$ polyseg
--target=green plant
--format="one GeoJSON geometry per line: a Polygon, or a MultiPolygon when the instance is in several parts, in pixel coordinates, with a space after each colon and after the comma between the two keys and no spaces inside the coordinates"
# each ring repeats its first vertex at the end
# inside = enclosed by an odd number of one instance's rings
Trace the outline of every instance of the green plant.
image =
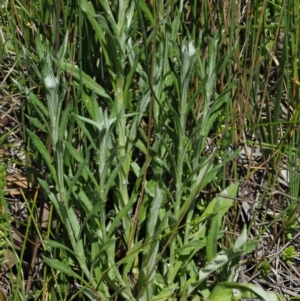
{"type": "Polygon", "coordinates": [[[286,233],[288,239],[291,240],[293,236],[297,231],[298,227],[297,218],[298,213],[297,212],[297,204],[293,204],[295,205],[289,206],[289,207],[284,218],[285,233],[286,233]]]}
{"type": "Polygon", "coordinates": [[[289,246],[283,250],[281,256],[283,261],[290,265],[291,263],[292,265],[292,260],[296,258],[297,256],[297,252],[294,246],[289,246]]]}
{"type": "Polygon", "coordinates": [[[258,269],[260,273],[259,277],[263,279],[265,279],[267,275],[271,273],[271,265],[269,261],[265,260],[259,265],[258,269]]]}
{"type": "Polygon", "coordinates": [[[209,294],[208,300],[215,301],[237,301],[245,299],[256,299],[258,298],[267,301],[280,300],[284,300],[277,294],[272,292],[268,292],[264,291],[261,287],[251,284],[242,284],[224,283],[220,282],[222,283],[218,283],[210,295],[209,294]]]}

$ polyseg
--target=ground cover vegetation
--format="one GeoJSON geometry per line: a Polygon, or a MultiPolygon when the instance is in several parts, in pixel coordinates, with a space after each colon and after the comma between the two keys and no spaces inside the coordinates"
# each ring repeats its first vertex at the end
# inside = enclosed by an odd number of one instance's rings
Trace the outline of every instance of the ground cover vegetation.
{"type": "Polygon", "coordinates": [[[1,192],[0,238],[1,274],[0,299],[7,300],[240,300],[244,299],[277,300],[299,300],[299,146],[299,40],[300,34],[299,1],[272,0],[268,1],[224,1],[84,0],[3,0],[0,4],[0,105],[1,155],[0,178],[1,192]]]}

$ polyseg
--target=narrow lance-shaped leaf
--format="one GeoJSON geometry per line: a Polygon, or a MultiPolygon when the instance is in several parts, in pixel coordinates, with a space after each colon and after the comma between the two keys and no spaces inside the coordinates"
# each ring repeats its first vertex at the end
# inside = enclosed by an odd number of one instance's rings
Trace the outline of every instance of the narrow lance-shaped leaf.
{"type": "Polygon", "coordinates": [[[88,75],[82,71],[80,72],[79,67],[71,63],[69,63],[65,61],[64,62],[60,61],[56,61],[56,62],[60,69],[65,71],[71,75],[75,79],[79,82],[81,80],[83,85],[85,86],[89,89],[96,94],[105,98],[109,100],[109,104],[111,104],[111,99],[109,96],[102,87],[98,84],[88,75]]]}
{"type": "Polygon", "coordinates": [[[32,141],[36,148],[39,152],[47,165],[50,171],[51,175],[55,182],[56,184],[57,182],[57,177],[56,170],[52,163],[52,160],[45,146],[42,142],[38,137],[38,136],[34,134],[34,133],[27,129],[27,132],[32,141]]]}

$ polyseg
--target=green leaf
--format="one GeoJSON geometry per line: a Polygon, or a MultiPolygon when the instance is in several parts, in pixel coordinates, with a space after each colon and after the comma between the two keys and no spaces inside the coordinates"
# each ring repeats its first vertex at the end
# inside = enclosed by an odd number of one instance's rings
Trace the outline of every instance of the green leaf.
{"type": "Polygon", "coordinates": [[[171,299],[173,295],[178,286],[178,284],[171,284],[171,285],[165,288],[157,295],[151,298],[153,299],[150,300],[154,301],[169,300],[171,300],[170,297],[171,299]]]}
{"type": "MultiPolygon", "coordinates": [[[[207,239],[205,238],[203,239],[195,239],[191,241],[185,245],[181,247],[179,251],[180,253],[179,257],[174,266],[173,272],[176,276],[179,270],[180,269],[186,269],[187,268],[194,255],[200,250],[205,247],[207,243],[207,239]]],[[[184,273],[187,271],[185,270],[181,271],[184,273]]]]}
{"type": "Polygon", "coordinates": [[[65,216],[61,213],[63,213],[60,209],[60,205],[55,195],[51,191],[49,186],[47,182],[43,180],[38,178],[38,181],[43,190],[46,192],[49,199],[54,206],[58,213],[62,221],[64,221],[65,216]]]}
{"type": "Polygon", "coordinates": [[[61,46],[57,55],[58,59],[60,60],[64,59],[66,54],[68,43],[68,36],[69,38],[68,30],[67,32],[66,30],[65,37],[61,46]]]}
{"type": "MultiPolygon", "coordinates": [[[[111,125],[118,120],[116,119],[118,118],[111,118],[108,120],[104,120],[104,119],[99,122],[96,122],[88,118],[77,115],[78,118],[90,124],[95,126],[100,132],[105,129],[108,130],[111,125]]],[[[125,116],[124,114],[124,117],[129,117],[129,115],[125,116]]]]}
{"type": "Polygon", "coordinates": [[[217,49],[219,38],[217,33],[214,37],[209,39],[209,45],[208,50],[209,52],[208,56],[209,60],[208,64],[207,69],[208,78],[206,84],[206,99],[207,103],[210,101],[213,93],[213,89],[215,88],[216,75],[217,75],[215,68],[216,64],[216,59],[218,48],[217,49]]]}
{"type": "Polygon", "coordinates": [[[241,233],[236,240],[234,247],[235,250],[238,250],[244,246],[247,241],[247,228],[245,225],[241,233]]]}
{"type": "MultiPolygon", "coordinates": [[[[73,208],[71,207],[67,209],[68,219],[72,228],[73,235],[75,239],[75,240],[79,241],[80,239],[80,235],[79,237],[80,231],[80,227],[77,215],[75,213],[73,208]]],[[[82,257],[83,250],[80,250],[79,255],[81,255],[82,257]]],[[[70,232],[69,234],[71,234],[70,232]]]]}
{"type": "Polygon", "coordinates": [[[57,176],[55,168],[52,164],[52,160],[45,146],[39,138],[39,137],[29,130],[27,128],[27,132],[37,150],[41,155],[48,167],[50,171],[50,173],[55,182],[56,184],[57,182],[57,176]]]}
{"type": "MultiPolygon", "coordinates": [[[[81,8],[84,12],[91,23],[92,26],[95,31],[98,38],[99,39],[104,38],[102,39],[106,39],[102,36],[102,30],[101,26],[99,26],[95,20],[95,17],[99,17],[96,15],[95,10],[92,3],[85,0],[81,0],[80,5],[81,8]]],[[[117,33],[117,27],[116,23],[113,18],[110,8],[109,2],[103,1],[102,4],[103,5],[103,9],[106,13],[105,17],[106,17],[115,34],[117,33]]]]}
{"type": "Polygon", "coordinates": [[[219,283],[220,284],[217,284],[211,293],[208,297],[208,300],[213,301],[233,301],[233,292],[231,288],[227,288],[223,286],[219,283]]]}
{"type": "Polygon", "coordinates": [[[200,269],[199,274],[199,284],[203,281],[210,275],[218,269],[222,267],[226,264],[231,262],[235,259],[237,258],[245,255],[253,250],[258,241],[252,241],[248,243],[246,243],[238,250],[231,248],[228,249],[219,253],[216,257],[203,268],[200,269]],[[251,248],[247,245],[250,244],[251,248]]]}
{"type": "Polygon", "coordinates": [[[30,102],[34,105],[38,112],[43,113],[39,115],[42,116],[44,116],[43,115],[48,118],[49,117],[49,113],[48,110],[36,95],[35,95],[26,88],[25,91],[25,93],[26,91],[30,102]]]}
{"type": "Polygon", "coordinates": [[[136,200],[135,198],[131,198],[127,204],[119,211],[113,220],[113,221],[109,228],[108,235],[106,236],[111,237],[122,218],[123,218],[127,215],[129,211],[132,207],[136,200]]]}
{"type": "Polygon", "coordinates": [[[109,100],[109,103],[111,106],[112,102],[110,96],[106,93],[104,89],[98,84],[88,75],[82,71],[79,70],[78,66],[75,65],[71,63],[69,63],[65,61],[57,61],[58,60],[55,61],[59,68],[70,74],[75,79],[79,82],[82,81],[82,84],[96,94],[105,98],[109,100]]]}
{"type": "Polygon", "coordinates": [[[155,185],[155,194],[151,203],[150,213],[147,220],[147,238],[151,238],[154,234],[157,226],[157,223],[159,211],[160,210],[163,198],[163,195],[162,190],[156,182],[155,185]]]}
{"type": "Polygon", "coordinates": [[[82,96],[84,100],[84,103],[89,113],[92,118],[92,120],[96,122],[96,123],[100,123],[101,121],[101,114],[99,109],[99,105],[95,96],[94,93],[93,93],[91,97],[85,93],[84,89],[82,92],[83,94],[82,96]]]}
{"type": "Polygon", "coordinates": [[[72,242],[72,246],[77,259],[83,272],[87,275],[88,279],[90,277],[90,273],[87,267],[86,260],[86,258],[83,245],[83,241],[80,236],[79,238],[80,231],[80,227],[77,215],[75,214],[74,209],[71,207],[67,209],[67,213],[68,219],[66,220],[66,224],[68,232],[68,236],[69,235],[72,242]]]}
{"type": "MultiPolygon", "coordinates": [[[[221,166],[218,166],[214,168],[213,169],[211,165],[209,166],[202,167],[201,172],[201,177],[198,177],[198,184],[194,186],[189,196],[184,203],[180,209],[179,217],[180,216],[182,216],[187,209],[191,204],[194,201],[195,197],[199,192],[204,187],[210,182],[214,179],[221,166]]],[[[212,213],[213,212],[208,213],[207,211],[207,217],[211,215],[212,213]]]]}
{"type": "MultiPolygon", "coordinates": [[[[74,109],[74,104],[73,100],[70,100],[67,105],[63,110],[61,116],[60,129],[61,133],[71,132],[70,131],[70,127],[71,129],[73,127],[71,126],[73,119],[71,122],[70,120],[70,116],[74,109]]],[[[69,135],[71,134],[69,133],[68,133],[69,135]]],[[[64,138],[64,135],[63,136],[64,138]]]]}
{"type": "Polygon", "coordinates": [[[98,289],[97,293],[93,290],[88,287],[84,287],[80,285],[77,283],[75,283],[76,286],[79,291],[83,292],[83,293],[88,299],[92,301],[107,300],[107,297],[103,295],[101,291],[99,290],[98,289]]]}
{"type": "Polygon", "coordinates": [[[75,255],[76,257],[76,254],[70,249],[66,246],[56,241],[48,239],[47,239],[43,241],[45,242],[44,243],[48,246],[52,248],[64,249],[65,250],[71,254],[75,255]]]}
{"type": "Polygon", "coordinates": [[[25,115],[29,121],[30,123],[31,124],[41,131],[45,133],[49,133],[48,132],[45,128],[45,127],[40,121],[38,118],[35,118],[28,115],[25,115]]]}
{"type": "Polygon", "coordinates": [[[208,300],[213,301],[236,301],[244,299],[255,299],[260,298],[265,301],[277,301],[284,300],[279,295],[273,292],[265,291],[260,287],[256,285],[252,284],[243,284],[227,282],[221,282],[216,285],[211,293],[208,298],[208,300]]]}
{"type": "Polygon", "coordinates": [[[89,220],[92,218],[97,218],[97,214],[103,210],[105,206],[105,203],[100,201],[100,202],[95,205],[92,210],[88,213],[83,222],[81,226],[80,231],[78,235],[80,237],[86,224],[88,224],[89,220]]]}
{"type": "Polygon", "coordinates": [[[218,203],[215,209],[218,213],[209,220],[208,225],[207,245],[206,246],[206,257],[208,262],[212,261],[217,255],[217,253],[218,239],[221,228],[222,223],[222,214],[219,210],[219,208],[217,208],[221,205],[218,203]]]}
{"type": "Polygon", "coordinates": [[[96,147],[93,137],[92,137],[90,132],[86,127],[85,125],[77,115],[73,114],[72,113],[72,117],[76,120],[76,122],[81,130],[82,130],[85,136],[89,141],[89,142],[94,150],[95,148],[96,150],[96,147]]]}
{"type": "MultiPolygon", "coordinates": [[[[105,189],[103,195],[104,196],[106,197],[108,194],[111,188],[112,187],[113,187],[115,179],[119,174],[119,173],[123,166],[124,160],[124,159],[117,164],[113,171],[112,170],[107,180],[106,181],[105,189]]],[[[117,148],[115,148],[108,159],[107,158],[107,163],[104,169],[108,171],[111,166],[112,158],[115,158],[117,152],[117,148]]]]}
{"type": "Polygon", "coordinates": [[[99,255],[103,252],[107,250],[113,245],[116,243],[117,239],[113,238],[115,239],[110,239],[106,241],[102,246],[101,244],[101,248],[99,250],[99,255]]]}
{"type": "Polygon", "coordinates": [[[86,281],[81,277],[75,273],[73,271],[70,267],[60,261],[59,261],[56,259],[52,259],[48,258],[43,255],[42,256],[43,258],[45,263],[52,268],[57,271],[59,271],[67,275],[75,278],[79,280],[84,283],[86,283],[86,281]]]}
{"type": "Polygon", "coordinates": [[[124,263],[124,275],[127,275],[132,269],[134,262],[135,262],[138,255],[137,254],[142,252],[144,248],[142,248],[143,246],[143,241],[137,241],[130,250],[130,254],[126,256],[126,260],[124,263]],[[134,256],[132,255],[133,253],[134,255],[134,256]]]}
{"type": "Polygon", "coordinates": [[[89,158],[84,159],[82,156],[82,153],[79,153],[71,144],[66,141],[65,140],[64,144],[69,153],[71,157],[75,159],[80,165],[72,182],[72,185],[70,185],[69,190],[73,189],[72,188],[72,187],[78,179],[79,176],[82,176],[86,181],[89,176],[92,180],[93,178],[93,177],[92,173],[88,167],[88,160],[89,158]]]}
{"type": "Polygon", "coordinates": [[[213,213],[215,214],[209,222],[208,225],[208,229],[207,242],[206,251],[207,261],[210,262],[217,256],[217,245],[222,223],[222,217],[227,211],[233,203],[233,199],[230,199],[236,196],[238,187],[238,183],[234,183],[223,191],[221,195],[212,200],[205,210],[203,216],[209,213],[213,213]]]}
{"type": "Polygon", "coordinates": [[[221,212],[222,215],[224,215],[233,203],[235,197],[236,197],[239,184],[238,182],[231,185],[221,192],[219,196],[215,197],[208,205],[205,210],[204,209],[203,215],[209,215],[212,213],[216,213],[221,212]]]}
{"type": "Polygon", "coordinates": [[[146,17],[146,19],[148,19],[151,24],[152,27],[156,26],[155,25],[155,20],[149,9],[149,7],[145,2],[144,0],[140,0],[139,2],[139,6],[141,10],[142,10],[146,17]]]}
{"type": "Polygon", "coordinates": [[[0,147],[5,143],[8,136],[13,132],[14,132],[17,127],[12,128],[9,132],[8,132],[2,135],[1,134],[0,141],[0,147]]]}
{"type": "Polygon", "coordinates": [[[85,191],[81,189],[80,190],[77,194],[78,198],[85,209],[87,213],[88,212],[89,212],[93,210],[93,206],[94,206],[91,201],[91,198],[87,196],[85,191]]]}

